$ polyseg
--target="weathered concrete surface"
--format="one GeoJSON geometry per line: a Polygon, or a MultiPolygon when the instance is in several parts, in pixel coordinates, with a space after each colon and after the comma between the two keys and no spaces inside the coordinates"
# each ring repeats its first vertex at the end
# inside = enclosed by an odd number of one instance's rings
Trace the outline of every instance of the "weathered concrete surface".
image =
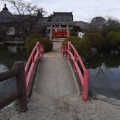
{"type": "Polygon", "coordinates": [[[61,50],[62,43],[60,42],[53,42],[53,50],[51,52],[45,53],[44,57],[46,58],[47,57],[62,57],[61,50]]]}
{"type": "Polygon", "coordinates": [[[60,57],[54,57],[50,58],[43,58],[40,62],[38,68],[38,70],[36,78],[35,92],[41,95],[44,95],[56,97],[67,95],[76,94],[78,92],[76,86],[75,82],[75,78],[73,76],[71,68],[66,58],[60,57]]]}
{"type": "MultiPolygon", "coordinates": [[[[70,92],[73,94],[71,95],[62,94],[60,97],[58,94],[52,94],[48,96],[44,94],[44,95],[36,91],[37,90],[36,86],[37,82],[36,81],[33,94],[29,102],[28,103],[28,111],[25,113],[19,113],[13,108],[8,108],[0,112],[0,120],[120,120],[120,102],[116,100],[107,101],[104,97],[99,99],[100,100],[93,100],[86,102],[86,103],[81,100],[81,97],[78,93],[74,94],[74,91],[70,92]]],[[[50,56],[50,52],[45,55],[45,60],[47,56],[48,58],[52,56],[53,57],[58,56],[56,57],[61,57],[60,51],[60,47],[60,43],[55,43],[57,49],[58,46],[59,48],[58,50],[56,50],[54,48],[54,55],[51,51],[51,56],[50,56]],[[57,51],[58,51],[58,55],[57,52],[57,51]]]]}
{"type": "Polygon", "coordinates": [[[28,111],[25,113],[19,113],[13,109],[12,108],[8,109],[5,110],[0,113],[0,120],[120,120],[120,105],[113,105],[109,103],[99,100],[91,100],[91,101],[86,103],[81,101],[81,97],[76,95],[63,97],[54,98],[52,97],[44,96],[34,93],[29,103],[28,104],[28,111]]]}

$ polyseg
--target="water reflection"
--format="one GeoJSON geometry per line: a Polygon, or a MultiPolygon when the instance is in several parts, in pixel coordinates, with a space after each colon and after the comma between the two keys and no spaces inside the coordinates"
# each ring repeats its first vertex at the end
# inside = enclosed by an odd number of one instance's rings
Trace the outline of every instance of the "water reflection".
{"type": "MultiPolygon", "coordinates": [[[[13,63],[17,61],[26,61],[26,57],[23,46],[0,46],[0,73],[3,72],[7,71],[11,69],[12,69],[13,63]]],[[[12,78],[8,80],[3,82],[0,82],[0,99],[2,99],[2,98],[16,90],[16,83],[15,78],[12,78]]]]}
{"type": "MultiPolygon", "coordinates": [[[[5,81],[1,82],[0,83],[0,99],[1,99],[8,95],[16,90],[16,85],[15,78],[12,78],[5,81]]],[[[3,64],[0,64],[0,73],[3,72],[7,71],[10,69],[8,67],[3,64]]]]}
{"type": "Polygon", "coordinates": [[[8,49],[8,51],[13,53],[17,53],[17,47],[15,46],[9,46],[8,49]]]}
{"type": "Polygon", "coordinates": [[[8,67],[3,64],[0,63],[0,73],[3,72],[8,71],[10,69],[8,67]]]}
{"type": "Polygon", "coordinates": [[[23,47],[21,46],[8,46],[8,52],[14,53],[18,53],[19,51],[23,51],[23,47]]]}
{"type": "Polygon", "coordinates": [[[96,56],[90,60],[89,61],[90,78],[90,87],[94,92],[110,97],[120,99],[120,70],[120,54],[116,55],[106,54],[107,53],[103,54],[100,54],[96,56]]]}

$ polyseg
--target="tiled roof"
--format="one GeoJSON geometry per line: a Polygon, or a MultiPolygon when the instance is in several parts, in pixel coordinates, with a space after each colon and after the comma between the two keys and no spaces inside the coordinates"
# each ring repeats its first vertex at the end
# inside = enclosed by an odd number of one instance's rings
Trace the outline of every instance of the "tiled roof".
{"type": "Polygon", "coordinates": [[[49,22],[73,22],[73,17],[72,12],[54,12],[54,13],[51,17],[51,21],[49,22]]]}
{"type": "Polygon", "coordinates": [[[0,22],[11,22],[12,18],[13,20],[13,15],[9,12],[7,6],[6,8],[6,3],[5,6],[1,12],[0,13],[0,22]]]}

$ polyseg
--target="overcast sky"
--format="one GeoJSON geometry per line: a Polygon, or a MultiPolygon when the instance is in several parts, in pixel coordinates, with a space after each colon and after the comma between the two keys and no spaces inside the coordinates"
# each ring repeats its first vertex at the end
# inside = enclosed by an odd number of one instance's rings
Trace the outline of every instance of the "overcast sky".
{"type": "MultiPolygon", "coordinates": [[[[74,20],[75,21],[83,21],[90,22],[91,19],[97,16],[108,17],[110,16],[118,19],[119,21],[120,19],[120,0],[24,0],[24,1],[33,3],[37,5],[39,7],[45,8],[44,9],[47,13],[47,15],[52,14],[54,10],[54,12],[73,12],[74,20]]],[[[9,4],[6,2],[1,2],[1,0],[0,1],[0,9],[1,11],[3,7],[5,3],[6,3],[9,9],[9,11],[13,11],[10,8],[9,4]]]]}

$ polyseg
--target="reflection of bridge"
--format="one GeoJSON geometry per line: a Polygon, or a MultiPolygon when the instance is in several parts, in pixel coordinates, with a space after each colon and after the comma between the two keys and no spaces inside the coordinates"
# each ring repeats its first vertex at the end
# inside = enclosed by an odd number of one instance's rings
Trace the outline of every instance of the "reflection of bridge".
{"type": "Polygon", "coordinates": [[[43,57],[43,47],[38,41],[30,56],[27,63],[26,62],[25,70],[22,62],[17,62],[14,64],[14,68],[10,71],[4,73],[0,73],[0,81],[3,81],[11,77],[16,77],[17,81],[17,92],[13,93],[5,98],[5,99],[0,101],[0,104],[1,108],[5,106],[7,104],[18,98],[19,111],[26,111],[27,109],[27,103],[26,94],[28,97],[31,93],[31,87],[33,83],[32,78],[34,78],[35,77],[34,94],[45,96],[58,98],[60,97],[71,96],[76,94],[79,93],[77,82],[75,78],[74,73],[71,66],[72,66],[69,61],[70,58],[73,62],[73,69],[78,72],[77,73],[82,85],[82,99],[83,101],[87,101],[88,95],[88,70],[86,70],[84,65],[80,57],[75,49],[70,42],[66,43],[62,48],[62,54],[60,53],[61,49],[61,43],[58,43],[57,47],[53,49],[53,51],[44,55],[46,56],[44,58],[43,57]],[[79,69],[78,63],[78,61],[81,66],[79,69]],[[37,68],[37,74],[35,70],[35,69],[37,68]],[[43,59],[39,59],[41,58],[43,58],[43,59]],[[36,74],[36,78],[35,75],[35,73],[36,74]],[[26,80],[26,81],[23,80],[27,79],[26,80]]]}

